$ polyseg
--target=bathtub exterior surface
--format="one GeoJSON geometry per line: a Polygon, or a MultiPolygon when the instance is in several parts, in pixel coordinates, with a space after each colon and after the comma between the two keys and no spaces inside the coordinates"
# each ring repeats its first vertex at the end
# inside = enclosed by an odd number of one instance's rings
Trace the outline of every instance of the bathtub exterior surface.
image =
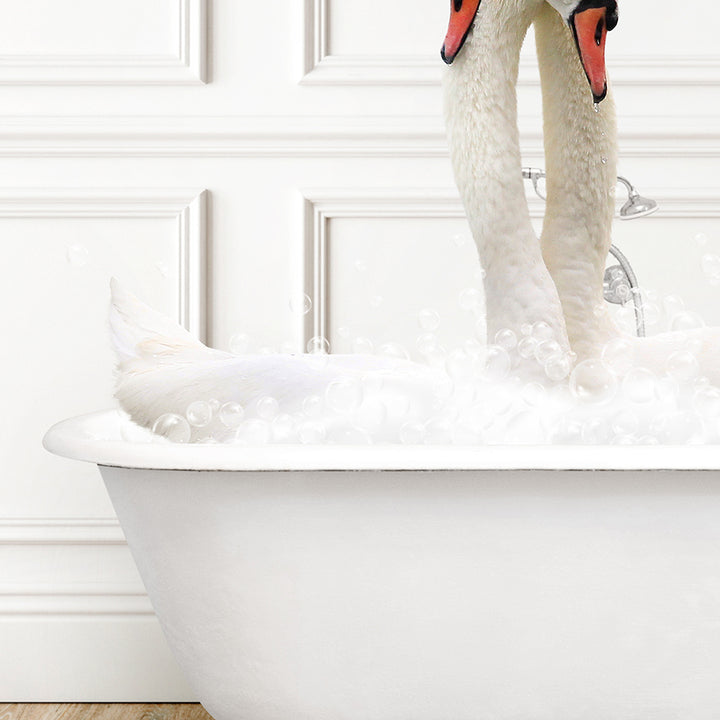
{"type": "Polygon", "coordinates": [[[217,720],[635,720],[717,720],[720,707],[720,474],[706,471],[630,472],[479,470],[386,471],[184,471],[101,466],[103,476],[149,594],[174,653],[201,701],[217,720]]]}

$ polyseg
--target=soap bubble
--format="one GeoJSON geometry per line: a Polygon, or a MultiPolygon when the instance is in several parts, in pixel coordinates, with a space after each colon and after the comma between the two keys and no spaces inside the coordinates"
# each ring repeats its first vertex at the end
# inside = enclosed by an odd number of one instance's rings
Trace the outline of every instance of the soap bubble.
{"type": "Polygon", "coordinates": [[[372,341],[368,337],[357,336],[353,341],[352,345],[353,353],[358,354],[373,354],[374,350],[374,346],[372,341]]]}
{"type": "Polygon", "coordinates": [[[550,431],[550,441],[556,444],[581,444],[583,441],[583,424],[576,419],[565,416],[561,416],[557,423],[550,431]]]}
{"type": "Polygon", "coordinates": [[[364,273],[368,268],[367,262],[363,259],[356,259],[354,263],[354,269],[358,272],[364,273]]]}
{"type": "Polygon", "coordinates": [[[467,310],[475,310],[481,307],[482,303],[482,294],[477,288],[466,288],[459,294],[459,304],[462,309],[467,310]]]}
{"type": "Polygon", "coordinates": [[[558,382],[563,380],[571,373],[572,362],[570,356],[564,353],[563,354],[554,356],[545,363],[544,370],[546,375],[551,381],[558,382]]]}
{"type": "Polygon", "coordinates": [[[302,404],[303,413],[309,418],[316,418],[320,417],[323,411],[324,405],[323,399],[317,395],[312,395],[304,398],[302,404]]]}
{"type": "Polygon", "coordinates": [[[602,349],[601,358],[604,364],[615,374],[621,376],[627,373],[634,364],[636,341],[630,339],[625,337],[618,337],[609,341],[602,349]]]}
{"type": "Polygon", "coordinates": [[[673,316],[670,325],[670,329],[673,331],[687,331],[704,327],[705,325],[704,321],[700,315],[695,312],[688,311],[684,312],[680,312],[673,316]]]}
{"type": "Polygon", "coordinates": [[[522,400],[528,405],[532,407],[539,407],[547,400],[547,390],[540,382],[532,382],[525,385],[522,391],[522,400]]]}
{"type": "Polygon", "coordinates": [[[532,333],[532,325],[528,323],[523,323],[520,328],[522,337],[523,336],[530,336],[532,333]]]}
{"type": "Polygon", "coordinates": [[[330,350],[330,344],[327,338],[320,336],[314,336],[307,342],[307,354],[328,354],[330,350]]]}
{"type": "Polygon", "coordinates": [[[655,397],[656,384],[657,378],[653,372],[643,367],[637,367],[629,370],[621,383],[624,395],[633,403],[647,403],[652,401],[655,397]]]}
{"type": "Polygon", "coordinates": [[[693,413],[681,411],[674,412],[664,413],[658,416],[651,421],[650,431],[654,435],[662,442],[668,444],[686,444],[702,432],[702,425],[700,419],[693,413]]]}
{"type": "Polygon", "coordinates": [[[474,376],[475,370],[475,360],[466,351],[458,349],[451,352],[446,359],[446,371],[451,378],[456,381],[466,381],[474,376]]]}
{"type": "Polygon", "coordinates": [[[416,341],[416,346],[419,353],[425,356],[437,352],[439,345],[439,339],[434,333],[426,333],[419,336],[416,341]]]}
{"type": "Polygon", "coordinates": [[[606,444],[610,442],[611,438],[611,433],[609,425],[605,418],[601,417],[594,417],[586,420],[581,427],[581,439],[584,444],[606,444]]]}
{"type": "Polygon", "coordinates": [[[273,397],[267,396],[259,398],[256,404],[256,411],[259,418],[270,421],[279,413],[279,402],[273,397]]]}
{"type": "Polygon", "coordinates": [[[198,428],[207,426],[211,422],[213,414],[212,408],[209,402],[201,400],[190,403],[188,406],[185,413],[188,423],[193,426],[198,428]]]}
{"type": "Polygon", "coordinates": [[[642,306],[643,318],[646,326],[650,327],[657,324],[659,322],[661,315],[661,311],[659,305],[653,302],[643,302],[642,306]]]}
{"type": "Polygon", "coordinates": [[[720,256],[710,253],[703,255],[701,262],[702,270],[706,277],[712,281],[720,281],[720,256]]]}
{"type": "Polygon", "coordinates": [[[212,398],[207,401],[210,406],[211,409],[213,414],[217,413],[220,407],[221,406],[220,401],[215,398],[212,398]]]}
{"type": "Polygon", "coordinates": [[[685,351],[680,351],[672,354],[668,359],[666,364],[666,368],[668,375],[681,384],[692,382],[699,374],[700,369],[698,360],[692,353],[685,351]]]}
{"type": "Polygon", "coordinates": [[[386,342],[381,345],[378,350],[378,354],[389,357],[405,360],[409,360],[409,354],[405,348],[398,343],[392,342],[386,342]]]}
{"type": "Polygon", "coordinates": [[[399,434],[400,442],[405,445],[416,445],[424,443],[425,433],[425,428],[423,423],[410,421],[405,423],[400,427],[399,434]]]}
{"type": "Polygon", "coordinates": [[[639,424],[639,420],[636,414],[629,410],[623,410],[615,415],[612,420],[611,425],[612,431],[618,435],[632,435],[638,430],[639,424]]]}
{"type": "Polygon", "coordinates": [[[244,333],[239,333],[231,336],[229,344],[229,351],[236,355],[240,355],[249,354],[251,350],[252,341],[249,335],[244,333]]]}
{"type": "Polygon", "coordinates": [[[683,312],[685,308],[685,304],[683,299],[676,295],[668,295],[663,298],[663,308],[665,313],[668,318],[672,318],[677,314],[683,312]]]}
{"type": "Polygon", "coordinates": [[[290,300],[289,303],[290,310],[295,314],[300,314],[307,315],[310,311],[312,307],[312,300],[306,293],[298,297],[293,296],[290,300]]]}
{"type": "Polygon", "coordinates": [[[486,344],[474,338],[467,338],[464,343],[464,350],[475,359],[478,359],[486,353],[486,344]]]}
{"type": "Polygon", "coordinates": [[[89,252],[85,246],[78,244],[72,244],[66,248],[66,258],[68,263],[76,267],[81,267],[87,265],[89,257],[89,252]]]}
{"type": "Polygon", "coordinates": [[[241,404],[230,400],[219,407],[218,414],[220,421],[226,428],[235,429],[240,425],[244,417],[244,409],[241,404]]]}
{"type": "Polygon", "coordinates": [[[326,439],[327,433],[327,428],[323,422],[316,420],[309,420],[301,423],[298,427],[298,434],[301,444],[317,444],[321,443],[326,439]]]}
{"type": "Polygon", "coordinates": [[[165,413],[158,417],[153,425],[152,430],[155,434],[161,436],[174,443],[185,443],[189,442],[191,435],[191,429],[189,424],[186,419],[179,415],[172,413],[165,413]]]}
{"type": "Polygon", "coordinates": [[[373,295],[370,299],[370,303],[371,307],[376,308],[380,307],[380,306],[384,301],[384,300],[383,296],[379,295],[373,295]]]}
{"type": "Polygon", "coordinates": [[[311,370],[319,373],[325,371],[329,363],[330,354],[319,351],[310,353],[304,355],[304,361],[306,366],[311,370]]]}
{"type": "Polygon", "coordinates": [[[704,418],[709,419],[720,417],[720,389],[713,386],[709,386],[696,389],[693,396],[693,405],[698,414],[704,418]]]}
{"type": "Polygon", "coordinates": [[[337,332],[338,336],[344,339],[348,339],[350,336],[351,332],[349,328],[345,326],[341,326],[337,328],[337,332]]]}
{"type": "Polygon", "coordinates": [[[325,395],[325,399],[328,407],[335,412],[342,414],[348,414],[357,410],[361,404],[363,399],[362,385],[359,381],[353,378],[347,378],[333,381],[328,385],[325,395]]]}
{"type": "Polygon", "coordinates": [[[433,332],[440,326],[440,316],[436,310],[425,308],[418,313],[418,323],[421,329],[426,332],[433,332]]]}
{"type": "Polygon", "coordinates": [[[666,376],[657,379],[655,385],[655,395],[658,400],[665,403],[674,403],[679,395],[680,389],[678,383],[673,378],[666,376]]]}
{"type": "Polygon", "coordinates": [[[531,336],[536,339],[539,343],[546,341],[553,340],[554,336],[554,333],[550,325],[546,322],[542,321],[538,321],[533,324],[531,328],[531,336]]]}
{"type": "Polygon", "coordinates": [[[461,247],[466,245],[468,241],[467,236],[461,233],[459,233],[452,236],[452,241],[457,247],[461,247]]]}
{"type": "Polygon", "coordinates": [[[518,343],[518,352],[521,357],[525,359],[529,359],[534,358],[536,348],[538,344],[537,340],[529,335],[524,335],[518,343]]]}
{"type": "Polygon", "coordinates": [[[708,240],[708,236],[704,233],[700,232],[695,235],[694,238],[695,243],[700,247],[707,245],[708,240]]]}
{"type": "Polygon", "coordinates": [[[578,364],[573,370],[570,376],[570,390],[574,397],[583,402],[597,404],[609,402],[614,396],[617,390],[617,378],[600,360],[590,359],[578,364]]]}
{"type": "Polygon", "coordinates": [[[497,331],[495,335],[495,344],[503,348],[509,352],[517,347],[518,341],[516,334],[512,329],[505,328],[497,331]]]}
{"type": "Polygon", "coordinates": [[[556,356],[562,354],[562,349],[558,342],[554,340],[543,340],[538,342],[535,348],[535,357],[539,364],[543,366],[550,360],[556,356]]]}
{"type": "Polygon", "coordinates": [[[507,350],[498,345],[492,345],[487,348],[485,359],[485,375],[487,379],[498,383],[509,375],[511,367],[511,360],[507,350]]]}
{"type": "Polygon", "coordinates": [[[271,439],[271,427],[269,423],[264,420],[256,419],[249,419],[241,422],[236,431],[235,436],[235,442],[242,445],[251,446],[262,446],[268,444],[271,439]]]}
{"type": "Polygon", "coordinates": [[[273,441],[278,442],[286,442],[293,437],[295,430],[295,422],[293,417],[286,413],[280,413],[272,420],[271,427],[271,432],[273,441]]]}

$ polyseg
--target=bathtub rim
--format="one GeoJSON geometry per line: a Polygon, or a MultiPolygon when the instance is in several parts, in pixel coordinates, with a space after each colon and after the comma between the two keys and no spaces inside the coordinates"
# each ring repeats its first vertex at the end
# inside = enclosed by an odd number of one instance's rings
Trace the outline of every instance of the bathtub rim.
{"type": "Polygon", "coordinates": [[[109,439],[108,431],[114,430],[119,437],[119,414],[117,410],[105,410],[65,419],[52,426],[43,437],[43,445],[49,452],[67,458],[103,465],[138,469],[204,471],[434,471],[571,470],[629,471],[650,470],[720,470],[720,447],[711,445],[661,446],[585,446],[561,445],[535,446],[529,445],[431,446],[377,445],[372,446],[312,445],[275,445],[256,447],[200,444],[134,443],[121,439],[109,439]]]}

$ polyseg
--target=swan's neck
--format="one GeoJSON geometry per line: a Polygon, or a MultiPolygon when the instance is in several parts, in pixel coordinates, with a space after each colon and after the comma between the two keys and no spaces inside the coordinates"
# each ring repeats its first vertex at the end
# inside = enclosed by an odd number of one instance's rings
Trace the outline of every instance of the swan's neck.
{"type": "Polygon", "coordinates": [[[543,320],[549,323],[562,346],[567,348],[567,337],[558,295],[542,259],[539,242],[531,226],[522,177],[517,122],[516,86],[520,49],[532,16],[524,0],[508,0],[502,3],[482,2],[474,27],[463,49],[446,74],[446,121],[453,167],[482,265],[485,271],[485,292],[489,341],[499,329],[508,328],[518,332],[522,325],[543,320]]]}
{"type": "Polygon", "coordinates": [[[571,345],[580,359],[597,356],[606,342],[618,332],[608,313],[603,296],[603,279],[605,264],[611,242],[611,224],[614,217],[617,156],[617,138],[615,109],[611,91],[595,112],[589,86],[581,65],[570,29],[550,6],[544,5],[535,19],[536,42],[542,83],[547,184],[547,206],[541,241],[543,256],[560,295],[571,345]]]}

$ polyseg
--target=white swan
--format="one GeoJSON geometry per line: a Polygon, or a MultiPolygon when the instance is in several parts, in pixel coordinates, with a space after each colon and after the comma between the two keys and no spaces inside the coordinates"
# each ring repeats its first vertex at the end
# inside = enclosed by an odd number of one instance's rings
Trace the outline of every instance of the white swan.
{"type": "MultiPolygon", "coordinates": [[[[617,126],[612,91],[596,113],[571,32],[556,11],[544,6],[535,18],[536,42],[542,82],[547,196],[546,213],[541,240],[543,257],[559,293],[570,343],[579,361],[600,357],[606,345],[622,335],[610,317],[603,296],[603,276],[611,239],[617,168],[617,126]]],[[[720,384],[720,328],[702,328],[684,332],[665,333],[647,338],[633,339],[625,348],[635,365],[649,368],[660,376],[665,372],[668,361],[676,353],[690,349],[697,359],[700,373],[716,385],[720,384]]],[[[595,93],[604,83],[604,64],[601,59],[595,62],[595,93]]]]}

